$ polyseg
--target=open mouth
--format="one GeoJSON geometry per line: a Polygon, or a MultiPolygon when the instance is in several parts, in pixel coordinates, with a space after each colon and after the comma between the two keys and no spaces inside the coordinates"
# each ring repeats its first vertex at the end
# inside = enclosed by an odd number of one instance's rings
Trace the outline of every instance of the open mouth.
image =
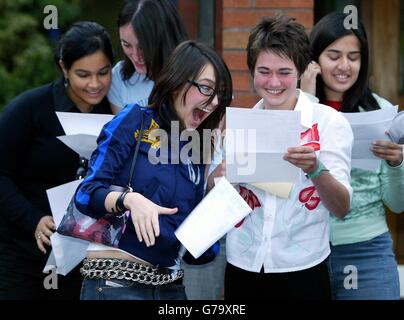
{"type": "Polygon", "coordinates": [[[193,125],[199,125],[206,117],[209,112],[210,111],[204,110],[201,108],[197,108],[193,110],[192,115],[193,125]]]}
{"type": "Polygon", "coordinates": [[[143,67],[145,66],[145,62],[143,61],[132,61],[136,68],[137,67],[143,67]]]}

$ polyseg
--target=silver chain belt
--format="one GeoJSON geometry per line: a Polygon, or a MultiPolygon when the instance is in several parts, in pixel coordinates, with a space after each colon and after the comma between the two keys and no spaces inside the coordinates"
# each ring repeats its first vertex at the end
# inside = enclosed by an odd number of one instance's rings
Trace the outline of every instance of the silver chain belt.
{"type": "Polygon", "coordinates": [[[129,280],[148,285],[162,285],[171,283],[183,277],[183,269],[173,270],[166,268],[160,268],[139,263],[126,260],[111,258],[98,258],[88,259],[86,258],[80,271],[84,278],[95,279],[103,279],[110,280],[108,279],[129,280]]]}

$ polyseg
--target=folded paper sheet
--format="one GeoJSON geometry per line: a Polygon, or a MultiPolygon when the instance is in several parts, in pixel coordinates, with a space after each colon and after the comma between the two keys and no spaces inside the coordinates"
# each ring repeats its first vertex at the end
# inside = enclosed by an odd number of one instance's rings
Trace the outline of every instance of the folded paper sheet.
{"type": "Polygon", "coordinates": [[[66,275],[73,269],[85,258],[87,249],[90,243],[90,242],[75,238],[63,236],[55,232],[51,237],[52,251],[43,271],[45,274],[51,269],[56,267],[56,274],[66,275]]]}
{"type": "Polygon", "coordinates": [[[68,112],[55,112],[64,130],[66,135],[85,134],[94,136],[98,137],[101,131],[103,126],[113,118],[113,115],[105,114],[74,113],[68,112]]]}
{"type": "Polygon", "coordinates": [[[84,180],[80,179],[81,180],[75,180],[53,188],[46,190],[48,199],[56,227],[57,228],[62,220],[68,206],[79,184],[84,180]]]}
{"type": "Polygon", "coordinates": [[[87,159],[90,159],[93,152],[97,147],[97,137],[95,136],[83,134],[78,134],[74,135],[69,135],[56,137],[62,142],[81,156],[87,159]]]}
{"type": "MultiPolygon", "coordinates": [[[[65,144],[81,156],[89,159],[92,153],[97,147],[96,141],[104,125],[112,119],[114,115],[61,112],[56,112],[58,118],[66,135],[58,137],[65,144]]],[[[51,269],[56,267],[58,274],[66,275],[85,258],[87,248],[90,242],[79,239],[63,236],[55,232],[51,237],[52,251],[46,264],[43,271],[47,273],[51,269]]],[[[82,180],[76,180],[47,190],[48,198],[56,227],[58,227],[73,196],[78,186],[82,180]]]]}
{"type": "Polygon", "coordinates": [[[352,152],[352,167],[368,170],[374,170],[378,168],[380,164],[380,158],[377,158],[370,150],[372,142],[376,140],[389,140],[389,136],[385,133],[391,128],[393,118],[397,115],[398,106],[393,106],[395,107],[381,109],[373,111],[352,113],[341,113],[347,119],[351,126],[354,136],[354,142],[352,152]]]}
{"type": "Polygon", "coordinates": [[[389,135],[392,141],[399,144],[404,144],[404,111],[400,111],[394,118],[391,126],[389,129],[389,135]]]}
{"type": "MultiPolygon", "coordinates": [[[[55,232],[51,237],[52,248],[52,252],[47,262],[43,271],[46,272],[56,266],[58,274],[66,275],[69,272],[83,260],[86,254],[87,248],[90,242],[70,237],[63,236],[55,232]]],[[[78,186],[82,180],[76,180],[47,190],[48,199],[49,201],[56,228],[58,227],[73,196],[78,186]]]]}
{"type": "Polygon", "coordinates": [[[266,110],[235,108],[229,108],[226,108],[226,137],[225,141],[226,161],[226,178],[232,183],[254,183],[283,182],[292,183],[300,181],[300,169],[283,159],[283,157],[289,147],[297,146],[301,145],[300,134],[302,128],[300,123],[301,115],[300,111],[270,110],[266,110]]]}
{"type": "Polygon", "coordinates": [[[224,235],[241,220],[252,211],[248,205],[239,194],[235,188],[230,184],[226,178],[221,178],[215,186],[190,214],[179,227],[175,232],[176,237],[193,256],[195,258],[201,256],[204,252],[224,235]]]}
{"type": "Polygon", "coordinates": [[[90,159],[92,152],[96,149],[97,145],[96,141],[104,125],[112,119],[114,115],[100,114],[77,113],[63,112],[56,112],[58,118],[66,134],[57,138],[60,140],[73,150],[86,159],[90,159]]]}

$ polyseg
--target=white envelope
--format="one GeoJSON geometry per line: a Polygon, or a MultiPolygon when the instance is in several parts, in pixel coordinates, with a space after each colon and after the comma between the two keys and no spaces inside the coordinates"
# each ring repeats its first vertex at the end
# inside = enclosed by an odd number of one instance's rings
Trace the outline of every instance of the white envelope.
{"type": "Polygon", "coordinates": [[[200,257],[204,252],[224,235],[241,220],[252,211],[248,204],[244,201],[235,188],[231,185],[227,179],[223,177],[219,181],[206,196],[196,207],[178,228],[175,232],[176,237],[191,254],[195,258],[200,257]]]}

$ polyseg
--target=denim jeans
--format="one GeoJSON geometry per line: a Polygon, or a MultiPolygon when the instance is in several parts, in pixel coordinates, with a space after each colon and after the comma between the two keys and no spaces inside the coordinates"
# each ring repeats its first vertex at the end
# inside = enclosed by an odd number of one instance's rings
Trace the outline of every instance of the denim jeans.
{"type": "Polygon", "coordinates": [[[112,279],[113,280],[93,279],[84,279],[82,286],[80,298],[82,300],[186,300],[185,287],[177,281],[173,283],[158,286],[141,284],[133,281],[112,279]]]}
{"type": "Polygon", "coordinates": [[[331,254],[329,260],[329,271],[333,298],[337,300],[396,300],[400,298],[399,279],[397,265],[392,248],[392,240],[389,232],[385,233],[370,240],[362,242],[344,245],[331,246],[331,254]]]}

